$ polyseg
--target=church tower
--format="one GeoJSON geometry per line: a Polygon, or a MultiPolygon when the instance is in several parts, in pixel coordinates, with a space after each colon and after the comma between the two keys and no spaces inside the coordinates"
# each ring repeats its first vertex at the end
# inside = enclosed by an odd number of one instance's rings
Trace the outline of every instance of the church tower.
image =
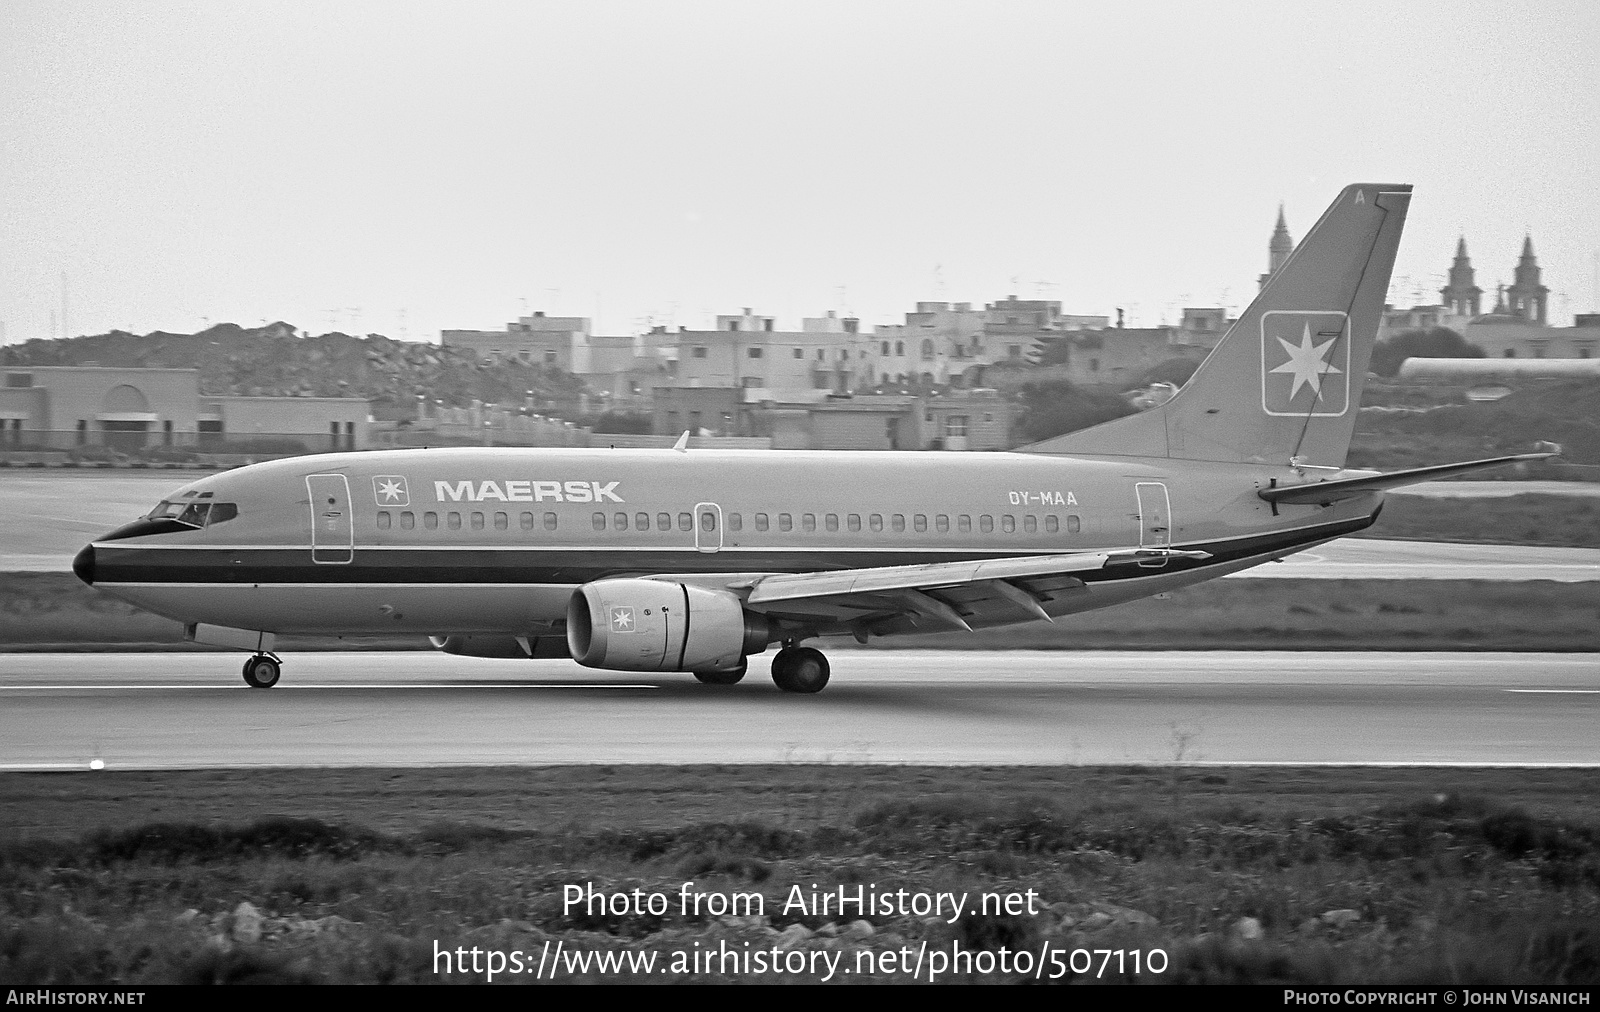
{"type": "Polygon", "coordinates": [[[1259,276],[1258,283],[1260,289],[1264,289],[1270,279],[1285,262],[1295,247],[1287,229],[1283,206],[1281,203],[1276,226],[1269,242],[1269,266],[1267,272],[1259,276]]]}
{"type": "Polygon", "coordinates": [[[1475,317],[1481,315],[1480,304],[1482,289],[1475,285],[1475,272],[1471,265],[1463,235],[1459,240],[1454,262],[1450,269],[1448,286],[1440,290],[1441,299],[1447,315],[1475,317]]]}
{"type": "Polygon", "coordinates": [[[1509,312],[1528,321],[1542,325],[1546,323],[1547,298],[1549,289],[1541,284],[1541,270],[1538,265],[1531,242],[1531,236],[1527,236],[1520,259],[1514,273],[1514,283],[1507,291],[1509,312]]]}

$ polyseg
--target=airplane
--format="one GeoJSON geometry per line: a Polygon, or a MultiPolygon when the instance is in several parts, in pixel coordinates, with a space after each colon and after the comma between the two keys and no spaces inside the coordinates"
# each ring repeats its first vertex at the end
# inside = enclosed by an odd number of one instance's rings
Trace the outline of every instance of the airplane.
{"type": "Polygon", "coordinates": [[[562,657],[599,669],[688,673],[713,686],[740,682],[752,657],[778,643],[770,677],[786,693],[818,693],[831,679],[829,659],[807,641],[843,635],[856,640],[1047,621],[1170,591],[1249,568],[1367,528],[1378,519],[1386,488],[1552,454],[1534,453],[1382,473],[1344,468],[1381,311],[1411,194],[1410,185],[1356,184],[1345,188],[1176,396],[1148,410],[1003,453],[724,450],[660,449],[429,448],[320,454],[267,461],[202,478],[166,496],[147,516],[92,541],[74,558],[74,573],[97,589],[183,623],[189,640],[251,651],[242,673],[249,686],[269,689],[281,676],[277,636],[416,633],[446,653],[490,657],[562,657]]]}

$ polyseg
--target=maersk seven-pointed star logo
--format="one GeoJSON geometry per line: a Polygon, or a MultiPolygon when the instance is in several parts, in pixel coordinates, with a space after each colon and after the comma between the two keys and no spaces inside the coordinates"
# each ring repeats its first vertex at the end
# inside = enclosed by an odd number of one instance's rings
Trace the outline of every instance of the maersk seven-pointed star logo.
{"type": "Polygon", "coordinates": [[[614,606],[610,608],[611,632],[632,632],[636,630],[635,623],[634,608],[626,606],[614,606]]]}
{"type": "Polygon", "coordinates": [[[1313,312],[1274,311],[1263,314],[1261,340],[1263,409],[1268,415],[1315,416],[1342,416],[1349,408],[1349,346],[1347,313],[1327,311],[1313,312]]]}
{"type": "Polygon", "coordinates": [[[379,506],[409,506],[409,495],[405,477],[397,475],[378,475],[373,478],[373,484],[375,500],[379,506]]]}

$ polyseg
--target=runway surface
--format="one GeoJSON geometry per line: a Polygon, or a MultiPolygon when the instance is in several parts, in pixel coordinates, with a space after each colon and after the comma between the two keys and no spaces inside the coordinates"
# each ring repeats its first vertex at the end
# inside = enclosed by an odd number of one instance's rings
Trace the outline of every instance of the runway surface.
{"type": "Polygon", "coordinates": [[[768,657],[755,657],[745,682],[731,687],[703,686],[686,676],[593,672],[566,661],[498,661],[415,653],[306,654],[287,657],[284,680],[273,690],[249,690],[238,675],[242,654],[6,655],[0,668],[0,769],[154,768],[603,763],[1144,764],[1155,763],[1600,765],[1600,654],[1554,654],[1207,652],[1172,653],[852,651],[831,651],[835,679],[820,696],[780,694],[766,676],[768,657]]]}
{"type": "MultiPolygon", "coordinates": [[[[161,472],[140,475],[60,473],[42,475],[9,473],[0,475],[0,496],[11,522],[0,527],[0,572],[69,572],[73,555],[94,537],[149,511],[166,493],[194,479],[196,472],[161,472]]],[[[1410,579],[1463,579],[1600,581],[1600,549],[1475,545],[1367,539],[1342,540],[1238,575],[1243,578],[1410,579]]],[[[1528,482],[1436,482],[1412,487],[1425,490],[1474,486],[1473,495],[1501,495],[1498,486],[1576,486],[1580,495],[1592,486],[1582,483],[1528,482]]]]}

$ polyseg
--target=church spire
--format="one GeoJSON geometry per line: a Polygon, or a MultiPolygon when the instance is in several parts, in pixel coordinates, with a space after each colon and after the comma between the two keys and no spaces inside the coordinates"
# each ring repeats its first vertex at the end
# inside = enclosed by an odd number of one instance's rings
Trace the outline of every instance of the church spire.
{"type": "Polygon", "coordinates": [[[1278,270],[1288,258],[1294,248],[1294,243],[1288,231],[1283,204],[1280,202],[1278,218],[1269,243],[1269,264],[1267,272],[1259,276],[1259,288],[1264,289],[1268,281],[1278,270]]]}
{"type": "Polygon", "coordinates": [[[1525,238],[1520,260],[1514,271],[1514,283],[1507,290],[1509,312],[1530,322],[1540,324],[1546,324],[1548,287],[1541,284],[1541,271],[1532,247],[1530,233],[1525,238]]]}
{"type": "Polygon", "coordinates": [[[1454,263],[1450,269],[1448,285],[1439,291],[1447,315],[1475,317],[1480,315],[1480,302],[1482,291],[1475,283],[1475,272],[1471,265],[1463,235],[1459,240],[1454,263]]]}

